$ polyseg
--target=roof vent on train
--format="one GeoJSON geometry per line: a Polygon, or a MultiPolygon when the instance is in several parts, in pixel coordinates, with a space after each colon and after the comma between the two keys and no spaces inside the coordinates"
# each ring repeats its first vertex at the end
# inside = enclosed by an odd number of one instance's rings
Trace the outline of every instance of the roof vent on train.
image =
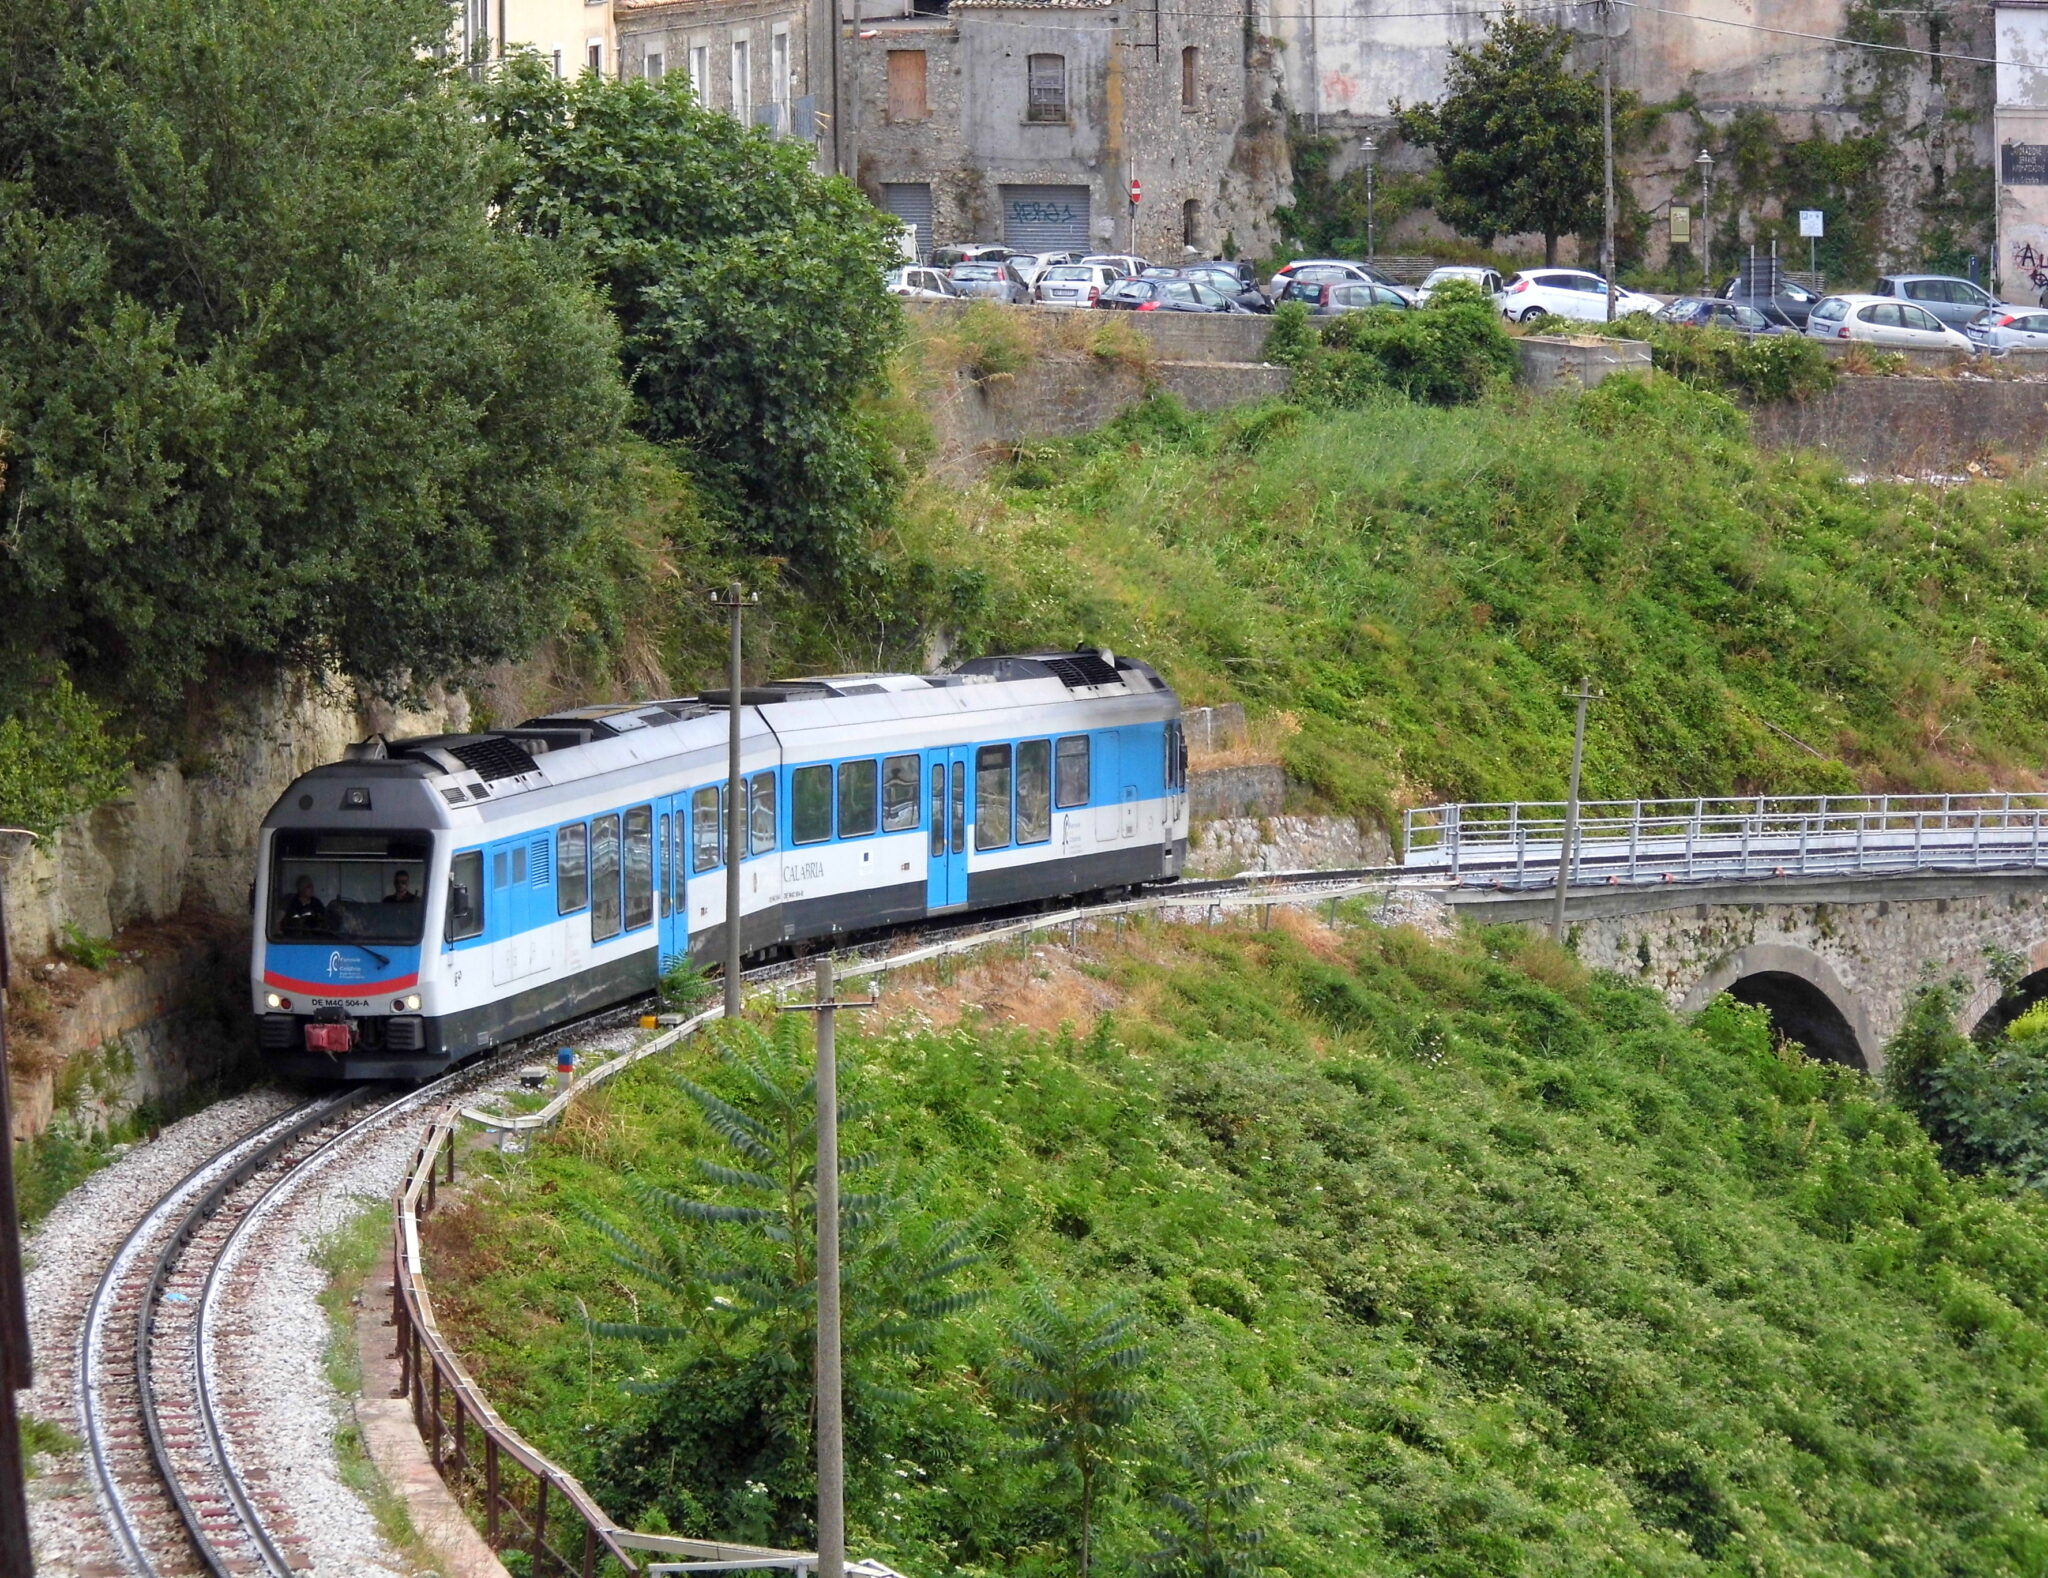
{"type": "MultiPolygon", "coordinates": [[[[791,701],[826,698],[835,694],[834,688],[827,683],[801,680],[785,680],[758,687],[743,687],[740,692],[740,706],[761,706],[791,701]]],[[[697,699],[709,707],[724,708],[729,705],[730,689],[704,690],[697,699]]]]}
{"type": "Polygon", "coordinates": [[[1105,649],[1082,648],[1071,652],[998,655],[974,659],[960,665],[956,672],[963,675],[988,675],[1003,680],[1038,678],[1050,675],[1059,679],[1068,689],[1081,689],[1125,682],[1113,653],[1105,649]]]}
{"type": "Polygon", "coordinates": [[[473,771],[486,781],[516,777],[536,771],[535,758],[517,742],[501,735],[444,735],[388,742],[387,748],[391,755],[430,761],[447,773],[473,771]]]}

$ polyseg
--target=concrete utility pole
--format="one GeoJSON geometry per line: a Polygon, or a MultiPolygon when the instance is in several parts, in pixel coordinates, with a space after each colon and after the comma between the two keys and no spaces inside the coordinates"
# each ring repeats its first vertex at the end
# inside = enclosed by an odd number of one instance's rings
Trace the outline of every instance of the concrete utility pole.
{"type": "Polygon", "coordinates": [[[1580,806],[1580,784],[1588,703],[1601,698],[1602,693],[1593,691],[1588,677],[1582,676],[1577,692],[1566,691],[1566,697],[1577,702],[1574,737],[1564,829],[1562,834],[1552,925],[1553,938],[1561,945],[1566,941],[1566,898],[1578,835],[1580,806]]]}
{"type": "Polygon", "coordinates": [[[1602,112],[1604,191],[1604,251],[1606,283],[1606,321],[1612,323],[1616,315],[1617,300],[1615,230],[1616,211],[1613,144],[1611,0],[1600,0],[1599,9],[1603,40],[1602,63],[1602,112]]]}
{"type": "Polygon", "coordinates": [[[747,818],[746,787],[742,772],[742,693],[743,663],[742,630],[743,608],[758,601],[758,594],[746,594],[736,581],[714,605],[729,610],[728,728],[728,770],[725,824],[725,926],[724,1013],[729,1018],[738,1018],[742,1008],[741,958],[742,863],[746,845],[747,818]]]}
{"type": "Polygon", "coordinates": [[[817,1315],[815,1357],[817,1428],[817,1578],[843,1578],[845,1567],[844,1460],[837,1070],[835,1014],[839,1007],[870,1007],[877,998],[843,1005],[836,1000],[833,962],[828,954],[816,962],[815,1003],[784,1006],[784,1011],[816,1014],[815,1123],[816,1127],[815,1214],[817,1264],[817,1315]]]}
{"type": "Polygon", "coordinates": [[[845,57],[842,41],[843,23],[839,0],[820,0],[829,17],[829,60],[832,85],[831,100],[833,170],[841,175],[849,174],[847,155],[845,57]]]}

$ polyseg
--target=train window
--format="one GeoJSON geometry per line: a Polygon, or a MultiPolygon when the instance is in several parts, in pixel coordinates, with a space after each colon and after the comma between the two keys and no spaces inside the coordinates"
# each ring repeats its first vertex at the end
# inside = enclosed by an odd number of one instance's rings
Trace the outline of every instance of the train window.
{"type": "Polygon", "coordinates": [[[691,802],[692,846],[692,870],[702,872],[717,868],[722,862],[723,831],[722,792],[718,786],[708,786],[694,791],[691,802]]]}
{"type": "Polygon", "coordinates": [[[949,817],[950,842],[951,852],[956,855],[963,853],[965,848],[965,762],[953,762],[951,770],[951,801],[949,817]]]}
{"type": "Polygon", "coordinates": [[[876,761],[869,759],[841,763],[838,769],[838,832],[841,839],[874,834],[878,825],[877,789],[878,785],[876,761]]]}
{"type": "Polygon", "coordinates": [[[1011,842],[1011,823],[1012,753],[1009,745],[980,747],[976,754],[976,783],[975,846],[977,850],[1003,848],[1011,842]]]}
{"type": "Polygon", "coordinates": [[[492,859],[492,887],[501,889],[507,886],[509,881],[509,852],[501,850],[494,853],[492,859]]]}
{"type": "Polygon", "coordinates": [[[826,841],[832,837],[832,769],[824,764],[796,768],[791,774],[792,843],[802,845],[826,841]]]}
{"type": "Polygon", "coordinates": [[[624,819],[625,866],[625,928],[631,930],[648,924],[653,919],[653,824],[651,807],[643,806],[626,811],[624,819]]]}
{"type": "Polygon", "coordinates": [[[670,912],[670,886],[675,864],[674,856],[675,850],[671,835],[671,821],[668,813],[662,813],[658,819],[657,849],[659,858],[656,885],[659,913],[664,917],[670,912]]]}
{"type": "Polygon", "coordinates": [[[451,864],[451,877],[447,908],[446,937],[451,941],[479,936],[484,929],[485,907],[483,885],[483,858],[481,850],[456,855],[451,864]]]}
{"type": "MultiPolygon", "coordinates": [[[[279,830],[274,837],[270,892],[269,936],[274,941],[346,939],[361,942],[417,943],[421,938],[430,843],[424,836],[279,830]]],[[[482,863],[479,855],[475,902],[482,903],[482,863]]]]}
{"type": "Polygon", "coordinates": [[[558,913],[567,914],[581,911],[588,901],[587,828],[578,822],[558,829],[556,849],[558,913]]]}
{"type": "Polygon", "coordinates": [[[621,930],[620,843],[620,818],[616,813],[591,820],[591,935],[594,943],[618,936],[621,930]]]}
{"type": "Polygon", "coordinates": [[[1016,747],[1016,841],[1020,844],[1044,842],[1050,838],[1050,792],[1051,744],[1048,740],[1023,741],[1016,747]]]}
{"type": "Polygon", "coordinates": [[[1061,738],[1057,743],[1056,758],[1055,805],[1060,808],[1086,806],[1090,797],[1090,739],[1085,736],[1061,738]]]}
{"type": "Polygon", "coordinates": [[[919,758],[913,754],[886,758],[882,766],[882,825],[885,832],[913,831],[918,825],[918,792],[919,758]]]}
{"type": "Polygon", "coordinates": [[[764,772],[754,776],[748,783],[749,830],[747,855],[752,856],[774,851],[777,843],[775,774],[764,772]]]}
{"type": "Polygon", "coordinates": [[[1165,728],[1165,784],[1170,791],[1177,791],[1185,786],[1186,752],[1181,725],[1177,721],[1168,723],[1165,728]]]}
{"type": "Polygon", "coordinates": [[[945,767],[941,764],[934,764],[931,769],[930,803],[930,855],[935,858],[943,856],[946,851],[946,839],[944,805],[945,783],[945,767]]]}
{"type": "Polygon", "coordinates": [[[515,885],[524,885],[527,880],[527,851],[524,845],[516,847],[511,853],[512,865],[511,881],[515,885]]]}

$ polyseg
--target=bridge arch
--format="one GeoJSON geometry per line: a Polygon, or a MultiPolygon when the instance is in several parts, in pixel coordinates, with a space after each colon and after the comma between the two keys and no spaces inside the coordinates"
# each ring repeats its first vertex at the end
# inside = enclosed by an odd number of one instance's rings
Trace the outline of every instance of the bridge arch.
{"type": "Polygon", "coordinates": [[[2009,990],[2001,990],[1995,981],[1986,981],[1965,1005],[1958,1018],[1957,1029],[1976,1038],[1992,1036],[2028,1010],[2048,1000],[2048,939],[2034,944],[2028,955],[2028,973],[2018,979],[2009,990]]]}
{"type": "Polygon", "coordinates": [[[1694,1014],[1724,992],[1745,1003],[1766,1008],[1779,1035],[1800,1044],[1816,1058],[1874,1072],[1882,1068],[1882,1048],[1870,1028],[1862,998],[1843,982],[1828,961],[1807,949],[1780,943],[1753,943],[1717,960],[1683,999],[1681,1010],[1694,1014]]]}

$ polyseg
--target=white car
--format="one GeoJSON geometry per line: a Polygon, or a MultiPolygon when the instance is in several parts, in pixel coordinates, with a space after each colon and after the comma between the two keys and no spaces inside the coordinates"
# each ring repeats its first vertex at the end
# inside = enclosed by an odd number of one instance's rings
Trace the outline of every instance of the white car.
{"type": "Polygon", "coordinates": [[[1414,293],[1418,303],[1426,303],[1437,287],[1455,280],[1472,284],[1499,306],[1503,291],[1502,277],[1493,269],[1477,266],[1445,266],[1431,270],[1414,293]]]}
{"type": "Polygon", "coordinates": [[[1128,278],[1137,277],[1149,266],[1147,260],[1131,255],[1088,255],[1078,260],[1083,264],[1109,268],[1120,277],[1128,278]]]}
{"type": "Polygon", "coordinates": [[[1969,322],[1963,331],[1974,345],[1994,355],[2001,355],[2012,349],[2039,350],[2048,349],[2048,309],[1998,306],[1986,309],[1969,322]]]}
{"type": "Polygon", "coordinates": [[[1022,253],[1014,255],[1008,260],[1025,278],[1028,284],[1035,287],[1047,269],[1051,267],[1079,262],[1083,254],[1069,251],[1034,254],[1022,253]]]}
{"type": "Polygon", "coordinates": [[[1813,308],[1806,331],[1810,338],[1864,342],[1886,349],[1943,349],[1974,353],[1975,345],[1961,332],[1946,325],[1924,307],[1892,298],[1863,294],[1828,296],[1813,308]]]}
{"type": "Polygon", "coordinates": [[[1040,279],[1034,293],[1040,304],[1093,308],[1106,288],[1122,277],[1102,264],[1077,263],[1050,266],[1040,279]]]}
{"type": "Polygon", "coordinates": [[[891,270],[885,277],[885,288],[890,294],[911,299],[957,299],[958,295],[942,271],[924,266],[907,266],[891,270]]]}
{"type": "MultiPolygon", "coordinates": [[[[1507,281],[1501,297],[1501,310],[1508,319],[1522,324],[1545,313],[1578,321],[1603,322],[1607,319],[1607,281],[1597,274],[1580,270],[1543,268],[1518,272],[1507,281]]],[[[1655,313],[1664,303],[1657,297],[1618,288],[1614,309],[1616,318],[1633,313],[1655,313]]]]}

